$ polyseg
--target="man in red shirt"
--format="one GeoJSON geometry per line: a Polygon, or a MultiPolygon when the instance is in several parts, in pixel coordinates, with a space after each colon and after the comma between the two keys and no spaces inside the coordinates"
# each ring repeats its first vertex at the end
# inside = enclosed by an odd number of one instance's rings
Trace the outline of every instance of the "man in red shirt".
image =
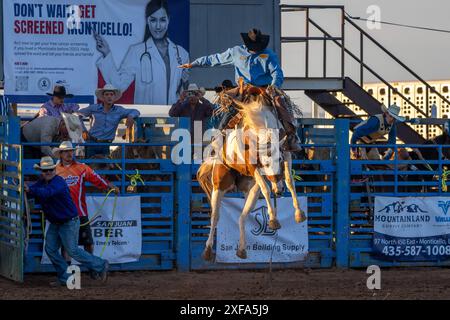
{"type": "Polygon", "coordinates": [[[106,190],[110,188],[114,189],[116,193],[119,193],[119,189],[110,182],[105,180],[87,165],[76,161],[74,157],[74,151],[75,149],[70,141],[64,141],[53,152],[56,158],[60,158],[60,161],[56,167],[56,174],[64,178],[69,187],[71,196],[76,206],[80,220],[80,225],[85,224],[85,226],[80,226],[79,235],[79,245],[83,245],[85,250],[92,254],[94,250],[94,246],[91,229],[89,224],[86,224],[89,221],[86,202],[85,182],[89,182],[101,190],[106,190]]]}

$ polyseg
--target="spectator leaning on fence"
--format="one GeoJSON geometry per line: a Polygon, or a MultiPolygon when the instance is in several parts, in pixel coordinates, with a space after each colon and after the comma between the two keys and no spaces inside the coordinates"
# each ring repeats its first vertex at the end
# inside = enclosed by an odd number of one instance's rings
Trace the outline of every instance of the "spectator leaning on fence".
{"type": "Polygon", "coordinates": [[[75,149],[70,141],[63,141],[58,148],[53,149],[54,157],[60,160],[56,167],[56,174],[64,178],[69,187],[71,196],[76,206],[81,225],[79,232],[78,244],[83,246],[86,251],[92,254],[94,251],[94,246],[91,229],[88,223],[89,219],[86,202],[86,188],[85,183],[90,182],[96,187],[101,190],[114,189],[116,193],[119,193],[119,189],[111,183],[105,180],[86,164],[77,162],[74,156],[74,151],[75,149]]]}
{"type": "Polygon", "coordinates": [[[91,271],[96,274],[98,279],[106,282],[108,268],[109,266],[107,261],[91,254],[78,247],[78,240],[80,221],[79,221],[77,209],[71,197],[69,189],[64,179],[56,174],[54,160],[50,157],[43,157],[39,164],[35,164],[34,168],[40,171],[41,175],[39,181],[31,186],[25,184],[24,189],[30,196],[36,198],[41,205],[46,219],[50,222],[45,238],[45,250],[49,257],[57,272],[58,280],[54,285],[66,285],[67,279],[71,276],[67,272],[68,265],[60,253],[61,245],[67,251],[69,255],[91,271]]]}
{"type": "MultiPolygon", "coordinates": [[[[60,118],[45,116],[47,117],[38,117],[27,123],[22,129],[21,138],[22,142],[49,144],[53,142],[60,142],[69,139],[69,135],[64,121],[60,118]]],[[[32,146],[34,147],[25,146],[24,151],[26,158],[39,158],[44,155],[53,157],[52,147],[47,145],[48,146],[32,146]]]]}
{"type": "Polygon", "coordinates": [[[65,98],[71,98],[74,96],[71,94],[67,94],[65,86],[58,85],[54,87],[53,93],[47,93],[48,96],[49,94],[52,98],[42,105],[39,111],[38,117],[49,116],[60,118],[62,118],[61,113],[71,113],[75,112],[79,110],[79,105],[74,103],[64,103],[65,98]]]}
{"type": "Polygon", "coordinates": [[[187,117],[191,118],[191,132],[194,132],[194,121],[202,121],[202,134],[206,128],[206,124],[207,120],[211,117],[213,109],[213,105],[209,101],[203,97],[199,87],[195,84],[190,84],[187,90],[183,91],[178,101],[173,105],[169,111],[169,116],[174,117],[187,117]]]}
{"type": "MultiPolygon", "coordinates": [[[[88,142],[107,143],[111,143],[115,138],[116,131],[121,120],[126,119],[126,124],[127,128],[132,128],[134,124],[134,119],[140,115],[139,111],[135,109],[128,109],[113,103],[121,97],[121,91],[109,84],[106,84],[103,88],[96,89],[96,95],[101,104],[92,104],[85,108],[79,110],[78,113],[84,116],[90,117],[92,121],[92,125],[89,132],[85,132],[85,140],[88,142]]],[[[86,149],[86,157],[90,157],[97,154],[109,155],[109,148],[108,144],[103,146],[88,146],[86,149]]]]}
{"type": "MultiPolygon", "coordinates": [[[[376,144],[377,140],[388,134],[388,144],[396,144],[396,121],[404,122],[405,118],[400,116],[400,107],[392,104],[383,114],[379,114],[372,116],[368,119],[357,125],[354,130],[351,141],[351,144],[355,144],[359,143],[366,144],[376,144]]],[[[352,148],[353,158],[360,159],[380,160],[381,156],[380,156],[378,148],[361,148],[358,151],[358,148],[353,146],[352,148]]],[[[392,148],[389,148],[384,155],[382,159],[388,159],[392,156],[393,152],[392,148]]]]}

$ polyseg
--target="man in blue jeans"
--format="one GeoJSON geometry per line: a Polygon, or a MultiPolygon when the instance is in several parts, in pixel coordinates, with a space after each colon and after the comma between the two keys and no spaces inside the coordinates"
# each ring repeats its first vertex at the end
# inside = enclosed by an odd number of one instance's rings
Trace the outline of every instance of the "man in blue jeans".
{"type": "Polygon", "coordinates": [[[57,285],[66,285],[70,274],[67,273],[68,264],[59,252],[62,245],[70,256],[92,271],[98,274],[99,278],[102,282],[106,282],[109,265],[107,261],[91,254],[83,250],[78,247],[78,237],[80,224],[76,207],[71,197],[69,189],[64,179],[56,174],[55,165],[52,158],[47,156],[42,158],[39,165],[35,164],[34,168],[41,171],[41,176],[38,182],[31,186],[25,185],[24,189],[31,197],[35,197],[42,207],[45,217],[50,223],[46,236],[45,250],[49,257],[57,272],[58,280],[57,285]]]}

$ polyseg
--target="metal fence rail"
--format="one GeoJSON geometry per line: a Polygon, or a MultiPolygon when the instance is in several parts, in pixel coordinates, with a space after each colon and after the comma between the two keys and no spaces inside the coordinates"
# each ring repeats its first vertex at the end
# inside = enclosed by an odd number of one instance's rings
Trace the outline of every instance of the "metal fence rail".
{"type": "MultiPolygon", "coordinates": [[[[155,158],[156,154],[161,156],[160,152],[164,147],[164,156],[170,153],[173,143],[169,142],[141,143],[130,144],[126,143],[111,144],[111,146],[120,148],[116,159],[92,159],[79,161],[95,167],[97,172],[119,187],[122,195],[137,195],[141,197],[142,247],[142,254],[138,262],[111,265],[111,270],[169,270],[176,267],[177,238],[175,233],[177,220],[181,215],[176,215],[176,203],[183,202],[176,197],[183,197],[182,193],[177,191],[177,186],[183,184],[182,177],[179,173],[179,168],[168,158],[155,158]],[[132,185],[128,176],[136,173],[137,168],[144,182],[139,182],[133,192],[126,190],[132,185]],[[156,151],[150,153],[148,150],[156,151]]],[[[31,216],[33,229],[30,240],[25,262],[25,272],[54,272],[53,265],[41,264],[43,249],[43,234],[42,217],[39,205],[37,205],[31,216]]],[[[33,164],[37,163],[40,159],[24,159],[24,167],[23,180],[36,179],[37,172],[33,169],[33,164]]],[[[182,128],[189,129],[189,122],[184,119],[172,119],[167,120],[173,129],[182,128]]],[[[87,195],[105,196],[87,183],[87,195]]],[[[24,148],[34,148],[37,144],[25,143],[24,148]]],[[[81,144],[78,146],[88,146],[91,144],[81,144]]]]}
{"type": "MultiPolygon", "coordinates": [[[[376,258],[372,251],[374,197],[379,195],[398,196],[444,196],[448,194],[442,189],[442,175],[450,166],[450,161],[440,160],[442,154],[447,152],[450,147],[437,145],[384,145],[379,148],[393,147],[396,154],[418,147],[436,149],[440,155],[437,160],[396,160],[376,161],[350,160],[349,130],[350,120],[340,119],[325,123],[318,121],[316,129],[313,121],[304,119],[299,132],[304,146],[315,151],[307,160],[294,160],[293,167],[302,180],[295,183],[298,196],[308,195],[308,227],[309,255],[304,262],[272,264],[274,268],[311,267],[364,267],[371,264],[383,266],[431,266],[450,265],[448,261],[417,261],[413,262],[383,261],[376,258]]],[[[175,143],[168,140],[167,133],[178,128],[189,128],[189,118],[167,119],[168,123],[159,126],[166,134],[152,132],[148,123],[158,123],[151,119],[142,119],[146,137],[155,137],[156,142],[128,144],[113,144],[121,148],[115,159],[90,159],[84,161],[93,166],[121,189],[123,195],[131,184],[127,175],[134,174],[137,167],[144,181],[137,186],[135,195],[141,195],[142,229],[143,241],[141,258],[138,262],[112,266],[112,270],[168,270],[176,268],[181,271],[217,269],[268,268],[268,263],[250,264],[223,264],[204,262],[201,257],[209,230],[209,204],[195,177],[199,164],[175,165],[171,158],[171,151],[175,143]],[[144,155],[149,150],[156,150],[159,157],[144,155]]],[[[11,257],[11,251],[0,250],[3,275],[8,273],[4,266],[6,260],[14,275],[10,277],[20,281],[22,273],[20,262],[25,235],[22,225],[22,184],[25,179],[37,179],[37,172],[31,167],[39,159],[19,159],[23,148],[33,148],[33,144],[20,144],[13,146],[3,143],[1,156],[0,231],[0,247],[13,247],[17,249],[11,257]]],[[[24,272],[42,272],[53,271],[52,265],[40,265],[43,241],[41,218],[38,205],[31,216],[32,230],[25,255],[24,272]]],[[[100,195],[98,191],[88,189],[89,194],[100,195]]],[[[18,128],[18,121],[8,128],[18,128]]],[[[231,194],[227,196],[241,197],[243,194],[231,194]]]]}
{"type": "Polygon", "coordinates": [[[22,169],[20,156],[21,154],[21,146],[11,144],[1,143],[0,146],[0,274],[15,281],[23,281],[23,263],[24,241],[23,218],[23,201],[22,197],[23,191],[23,186],[21,176],[22,169]]]}

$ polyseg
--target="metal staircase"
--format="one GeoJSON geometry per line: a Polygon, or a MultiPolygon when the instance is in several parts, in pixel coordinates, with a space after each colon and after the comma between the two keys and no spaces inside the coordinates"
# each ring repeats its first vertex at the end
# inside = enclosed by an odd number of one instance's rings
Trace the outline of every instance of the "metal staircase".
{"type": "MultiPolygon", "coordinates": [[[[338,100],[332,93],[341,92],[369,115],[382,114],[382,103],[363,89],[363,84],[365,72],[369,73],[387,86],[387,105],[391,105],[391,97],[395,94],[400,101],[400,106],[407,105],[415,109],[421,118],[429,118],[431,112],[429,95],[433,94],[444,103],[450,105],[450,101],[396,57],[369,34],[352,21],[345,13],[344,6],[314,5],[280,5],[280,13],[302,12],[305,18],[305,37],[281,37],[281,43],[303,43],[305,48],[304,77],[286,77],[284,88],[288,90],[305,90],[305,94],[332,116],[336,118],[343,117],[357,117],[355,113],[345,104],[338,100]],[[411,76],[424,85],[426,98],[425,110],[420,109],[414,102],[407,98],[364,61],[364,50],[366,42],[374,45],[399,66],[408,72],[411,76]],[[334,36],[310,17],[313,10],[333,10],[339,12],[341,24],[339,36],[334,36]],[[318,55],[317,50],[311,50],[313,40],[322,42],[322,52],[323,60],[321,77],[310,77],[311,55],[318,55]],[[329,76],[329,56],[327,56],[329,42],[338,46],[340,54],[333,61],[340,64],[339,75],[329,76]],[[351,51],[345,44],[345,38],[346,28],[350,28],[359,33],[359,50],[358,54],[351,51]],[[359,84],[347,76],[345,62],[347,56],[359,64],[359,84]],[[310,36],[313,29],[324,36],[310,36]]],[[[413,144],[421,144],[426,140],[407,123],[397,124],[397,135],[404,143],[413,144]]],[[[430,123],[429,119],[424,119],[423,123],[430,123]]]]}

